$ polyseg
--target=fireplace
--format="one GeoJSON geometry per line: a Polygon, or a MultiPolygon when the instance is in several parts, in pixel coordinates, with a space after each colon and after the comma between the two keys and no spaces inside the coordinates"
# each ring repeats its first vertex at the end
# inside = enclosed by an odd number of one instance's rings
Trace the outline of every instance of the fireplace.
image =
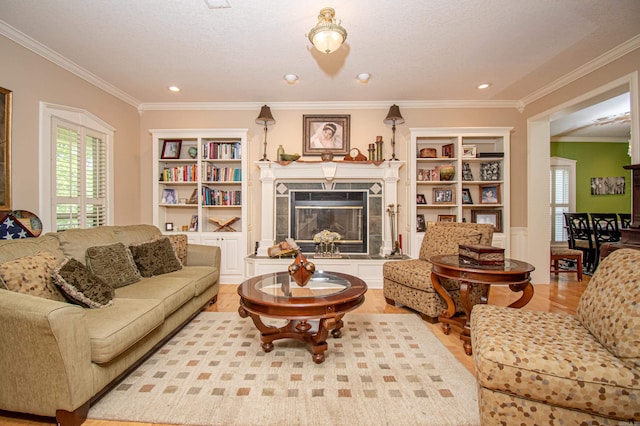
{"type": "Polygon", "coordinates": [[[367,191],[290,191],[290,223],[291,235],[301,248],[303,252],[309,253],[315,251],[314,235],[324,230],[338,233],[341,237],[338,246],[341,253],[350,254],[359,254],[368,253],[368,203],[367,191]]]}

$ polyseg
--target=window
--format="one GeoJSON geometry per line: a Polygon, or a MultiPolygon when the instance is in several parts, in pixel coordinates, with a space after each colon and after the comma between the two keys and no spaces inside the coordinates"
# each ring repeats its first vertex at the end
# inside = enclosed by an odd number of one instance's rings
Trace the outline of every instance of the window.
{"type": "Polygon", "coordinates": [[[568,239],[567,232],[565,228],[564,217],[563,213],[575,210],[575,160],[556,157],[552,157],[550,171],[550,203],[551,225],[551,244],[565,243],[568,239]]]}
{"type": "Polygon", "coordinates": [[[113,130],[86,112],[44,104],[41,110],[41,125],[51,131],[42,131],[41,148],[43,155],[41,159],[41,217],[44,226],[47,230],[56,231],[73,228],[86,228],[112,224],[111,157],[110,142],[113,138],[113,130]]]}

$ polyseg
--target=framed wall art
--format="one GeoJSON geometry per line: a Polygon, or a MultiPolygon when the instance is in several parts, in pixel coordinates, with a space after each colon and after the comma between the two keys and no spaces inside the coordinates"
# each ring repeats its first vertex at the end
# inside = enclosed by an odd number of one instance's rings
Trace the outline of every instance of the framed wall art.
{"type": "Polygon", "coordinates": [[[454,188],[433,188],[432,200],[434,204],[453,204],[455,199],[454,188]]]}
{"type": "Polygon", "coordinates": [[[182,140],[164,140],[161,156],[162,159],[178,159],[180,156],[181,146],[182,140]]]}
{"type": "Polygon", "coordinates": [[[0,176],[0,210],[11,210],[11,174],[10,161],[12,106],[12,91],[4,88],[0,87],[0,176]]]}
{"type": "Polygon", "coordinates": [[[350,147],[350,115],[303,115],[303,156],[319,156],[326,152],[330,152],[334,155],[347,155],[350,147]]]}
{"type": "Polygon", "coordinates": [[[492,210],[488,209],[484,210],[478,209],[479,210],[471,210],[471,220],[473,223],[484,224],[492,224],[494,227],[494,232],[502,232],[502,214],[501,210],[492,210]]]}

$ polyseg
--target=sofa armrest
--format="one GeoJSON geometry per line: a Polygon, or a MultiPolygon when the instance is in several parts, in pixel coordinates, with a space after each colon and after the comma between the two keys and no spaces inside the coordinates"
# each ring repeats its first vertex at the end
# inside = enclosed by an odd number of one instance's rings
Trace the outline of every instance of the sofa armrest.
{"type": "Polygon", "coordinates": [[[187,255],[186,266],[212,266],[220,268],[221,258],[221,252],[220,248],[221,247],[195,244],[188,244],[187,249],[187,255]]]}
{"type": "Polygon", "coordinates": [[[6,392],[0,392],[0,409],[46,416],[56,416],[56,410],[73,411],[87,402],[94,394],[90,342],[88,331],[86,327],[84,309],[78,306],[0,289],[0,389],[11,390],[6,392]]]}

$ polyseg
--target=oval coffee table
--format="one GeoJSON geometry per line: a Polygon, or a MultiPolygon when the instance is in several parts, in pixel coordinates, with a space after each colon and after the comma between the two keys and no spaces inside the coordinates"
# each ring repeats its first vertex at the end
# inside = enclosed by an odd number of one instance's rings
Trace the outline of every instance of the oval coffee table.
{"type": "Polygon", "coordinates": [[[358,307],[364,302],[367,286],[364,281],[354,276],[338,272],[316,271],[308,283],[302,288],[285,271],[257,276],[244,281],[237,289],[240,298],[239,315],[244,318],[251,317],[255,325],[261,333],[262,347],[266,353],[274,349],[273,340],[291,338],[311,344],[313,362],[320,364],[324,361],[327,348],[326,340],[330,331],[334,338],[341,337],[342,318],[346,313],[358,307]],[[280,327],[265,324],[260,316],[288,320],[284,326],[280,327]]]}

